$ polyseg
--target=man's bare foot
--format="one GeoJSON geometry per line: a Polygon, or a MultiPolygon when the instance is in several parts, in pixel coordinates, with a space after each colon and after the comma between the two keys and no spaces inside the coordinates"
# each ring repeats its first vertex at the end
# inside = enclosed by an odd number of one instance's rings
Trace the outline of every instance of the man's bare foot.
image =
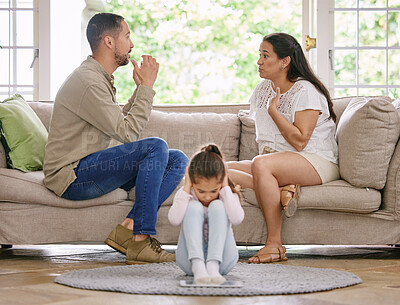
{"type": "MultiPolygon", "coordinates": [[[[128,229],[133,230],[133,219],[127,218],[120,224],[123,226],[128,229]]],[[[133,235],[132,241],[142,241],[148,238],[149,235],[145,234],[139,234],[137,235],[133,235]]]]}
{"type": "Polygon", "coordinates": [[[148,238],[150,236],[145,234],[144,234],[141,234],[137,235],[133,235],[133,236],[132,240],[135,241],[142,241],[148,238]]]}
{"type": "Polygon", "coordinates": [[[133,219],[127,218],[120,224],[123,226],[131,230],[133,230],[133,219]]]}

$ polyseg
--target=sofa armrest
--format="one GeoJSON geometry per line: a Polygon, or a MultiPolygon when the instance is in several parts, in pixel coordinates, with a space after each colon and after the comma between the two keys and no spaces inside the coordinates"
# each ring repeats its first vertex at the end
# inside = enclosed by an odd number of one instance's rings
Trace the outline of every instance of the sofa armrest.
{"type": "Polygon", "coordinates": [[[383,190],[382,204],[380,209],[395,215],[396,217],[400,218],[400,140],[396,146],[395,150],[390,161],[387,176],[386,184],[383,190]]]}
{"type": "Polygon", "coordinates": [[[0,142],[0,168],[7,168],[6,157],[4,148],[2,144],[0,142]]]}

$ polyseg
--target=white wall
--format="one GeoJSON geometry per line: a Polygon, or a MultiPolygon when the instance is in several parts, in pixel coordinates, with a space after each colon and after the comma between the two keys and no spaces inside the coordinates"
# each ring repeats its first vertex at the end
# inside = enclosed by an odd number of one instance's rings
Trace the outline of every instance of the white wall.
{"type": "Polygon", "coordinates": [[[50,23],[50,54],[51,58],[50,65],[51,69],[50,70],[51,77],[50,78],[50,97],[53,101],[59,88],[71,72],[82,62],[81,47],[81,21],[82,11],[85,6],[85,0],[51,0],[50,5],[50,14],[51,18],[50,23]]]}

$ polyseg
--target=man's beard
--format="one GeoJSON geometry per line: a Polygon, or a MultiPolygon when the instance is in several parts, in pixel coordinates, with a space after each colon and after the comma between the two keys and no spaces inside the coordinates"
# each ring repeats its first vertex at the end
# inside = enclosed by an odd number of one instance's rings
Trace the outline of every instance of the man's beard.
{"type": "Polygon", "coordinates": [[[122,54],[117,48],[114,55],[117,64],[120,66],[123,66],[128,64],[129,63],[129,59],[127,55],[126,54],[122,54]]]}

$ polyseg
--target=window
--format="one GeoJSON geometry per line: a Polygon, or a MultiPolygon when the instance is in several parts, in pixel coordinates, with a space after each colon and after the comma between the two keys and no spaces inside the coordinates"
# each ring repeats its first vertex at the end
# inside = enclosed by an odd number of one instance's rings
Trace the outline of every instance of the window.
{"type": "MultiPolygon", "coordinates": [[[[259,45],[263,35],[273,32],[282,31],[290,33],[304,46],[304,34],[317,38],[317,48],[305,53],[321,80],[329,87],[332,96],[383,94],[398,98],[400,93],[400,0],[273,0],[267,1],[245,0],[194,0],[186,1],[138,0],[130,1],[116,0],[76,0],[62,1],[40,0],[0,0],[0,100],[19,92],[28,100],[53,100],[63,81],[90,53],[85,35],[85,24],[81,17],[88,18],[98,11],[107,11],[123,15],[130,25],[134,44],[133,57],[138,60],[141,54],[153,54],[160,63],[160,71],[155,87],[157,92],[156,103],[189,104],[245,103],[259,80],[256,63],[259,45]],[[39,49],[39,58],[34,59],[39,49]]],[[[131,65],[117,69],[116,73],[117,99],[124,104],[133,90],[131,65]]]]}
{"type": "Polygon", "coordinates": [[[31,67],[37,47],[34,40],[34,32],[33,28],[35,11],[37,11],[32,0],[18,1],[0,0],[0,28],[5,29],[10,28],[9,32],[2,30],[0,33],[0,64],[1,68],[0,79],[0,98],[1,100],[13,94],[18,92],[29,98],[33,99],[34,89],[34,73],[31,67]]]}
{"type": "MultiPolygon", "coordinates": [[[[0,64],[1,68],[0,75],[0,101],[16,93],[20,93],[27,100],[39,99],[43,97],[49,98],[46,94],[46,81],[49,77],[48,69],[48,62],[46,59],[46,48],[40,48],[48,37],[46,37],[49,27],[46,21],[50,18],[44,18],[39,22],[39,0],[0,0],[0,27],[2,30],[0,33],[0,64]],[[39,80],[43,80],[43,85],[41,85],[41,96],[39,93],[39,80]],[[39,65],[39,53],[41,58],[39,65]],[[38,36],[40,31],[41,37],[38,36]]],[[[49,0],[40,0],[41,16],[45,15],[49,6],[49,0]]]]}
{"type": "Polygon", "coordinates": [[[327,1],[317,1],[318,8],[324,12],[316,17],[326,21],[318,28],[319,58],[317,62],[326,68],[322,70],[318,69],[328,83],[333,96],[366,95],[387,95],[393,98],[398,98],[400,94],[400,0],[331,0],[327,1]],[[325,39],[322,37],[330,37],[325,39]]]}
{"type": "MultiPolygon", "coordinates": [[[[140,54],[152,54],[161,65],[155,88],[157,92],[155,103],[191,104],[246,103],[256,85],[260,81],[257,70],[258,49],[264,35],[279,31],[290,33],[301,43],[302,31],[302,0],[271,0],[267,1],[245,0],[192,0],[188,1],[136,0],[130,5],[126,5],[126,1],[116,0],[107,0],[106,11],[124,16],[131,28],[132,34],[131,38],[135,46],[131,54],[136,60],[140,60],[140,54]]],[[[117,69],[115,74],[118,102],[125,103],[132,93],[132,65],[117,69]]]]}

